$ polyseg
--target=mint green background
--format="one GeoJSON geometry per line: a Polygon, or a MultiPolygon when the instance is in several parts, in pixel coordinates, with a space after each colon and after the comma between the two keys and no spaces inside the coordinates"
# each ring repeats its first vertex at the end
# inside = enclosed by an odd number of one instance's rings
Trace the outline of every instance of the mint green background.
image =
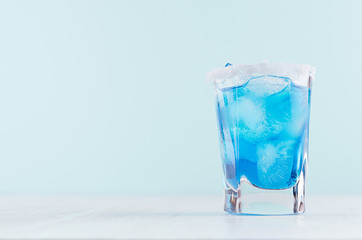
{"type": "Polygon", "coordinates": [[[216,118],[212,87],[204,80],[207,72],[226,63],[254,63],[267,59],[272,62],[309,63],[317,68],[316,80],[313,87],[308,192],[318,194],[362,194],[362,183],[359,179],[362,166],[361,136],[362,110],[360,106],[362,99],[362,1],[0,1],[0,194],[167,194],[222,193],[222,175],[217,136],[216,118]]]}

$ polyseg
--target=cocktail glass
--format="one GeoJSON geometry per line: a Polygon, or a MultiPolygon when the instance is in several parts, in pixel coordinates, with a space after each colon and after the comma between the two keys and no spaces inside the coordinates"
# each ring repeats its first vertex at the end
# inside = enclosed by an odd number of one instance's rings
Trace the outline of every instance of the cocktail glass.
{"type": "Polygon", "coordinates": [[[223,68],[215,69],[208,74],[208,78],[213,84],[216,95],[216,105],[219,133],[220,149],[224,176],[225,190],[225,198],[224,211],[235,214],[297,214],[305,212],[305,197],[306,177],[308,162],[308,150],[311,88],[315,69],[308,65],[273,63],[264,62],[257,64],[244,64],[235,66],[228,64],[223,68]]]}

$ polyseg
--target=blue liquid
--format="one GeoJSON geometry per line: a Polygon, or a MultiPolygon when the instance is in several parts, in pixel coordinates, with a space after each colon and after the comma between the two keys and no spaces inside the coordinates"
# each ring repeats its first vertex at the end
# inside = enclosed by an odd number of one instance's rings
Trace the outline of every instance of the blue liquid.
{"type": "Polygon", "coordinates": [[[237,189],[241,178],[245,178],[258,187],[266,189],[284,189],[292,187],[297,183],[303,164],[303,153],[309,150],[307,148],[309,121],[310,97],[310,88],[297,86],[288,78],[273,76],[263,76],[252,78],[244,85],[218,90],[217,109],[220,138],[220,145],[225,179],[227,184],[237,189]]]}

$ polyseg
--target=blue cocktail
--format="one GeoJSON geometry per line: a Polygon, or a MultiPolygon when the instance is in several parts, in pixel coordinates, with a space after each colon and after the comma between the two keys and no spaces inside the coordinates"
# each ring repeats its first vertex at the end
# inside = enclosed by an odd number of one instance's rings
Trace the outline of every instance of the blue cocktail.
{"type": "Polygon", "coordinates": [[[211,77],[215,85],[217,100],[217,112],[221,155],[225,180],[226,197],[225,210],[234,213],[254,213],[261,214],[272,213],[276,214],[283,213],[297,213],[304,212],[305,171],[307,162],[310,107],[311,81],[314,69],[306,65],[265,64],[228,66],[224,69],[220,69],[211,77]],[[283,210],[264,210],[249,206],[258,202],[268,201],[268,194],[274,195],[279,192],[270,190],[279,190],[282,194],[277,202],[288,202],[283,196],[294,198],[293,206],[288,206],[283,210]],[[243,183],[255,188],[253,192],[255,200],[250,199],[243,204],[243,196],[247,198],[249,193],[243,191],[243,183]]]}

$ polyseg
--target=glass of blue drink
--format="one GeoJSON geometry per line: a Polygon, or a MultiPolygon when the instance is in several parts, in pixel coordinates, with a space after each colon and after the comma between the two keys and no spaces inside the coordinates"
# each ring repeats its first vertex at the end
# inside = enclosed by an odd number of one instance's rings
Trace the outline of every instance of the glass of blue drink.
{"type": "Polygon", "coordinates": [[[305,194],[306,174],[308,162],[308,148],[311,87],[315,69],[308,65],[260,63],[249,65],[245,64],[235,66],[228,64],[223,68],[213,70],[208,74],[208,78],[213,84],[216,94],[216,105],[219,133],[220,149],[224,174],[225,196],[224,211],[235,214],[297,214],[305,212],[305,194]]]}

